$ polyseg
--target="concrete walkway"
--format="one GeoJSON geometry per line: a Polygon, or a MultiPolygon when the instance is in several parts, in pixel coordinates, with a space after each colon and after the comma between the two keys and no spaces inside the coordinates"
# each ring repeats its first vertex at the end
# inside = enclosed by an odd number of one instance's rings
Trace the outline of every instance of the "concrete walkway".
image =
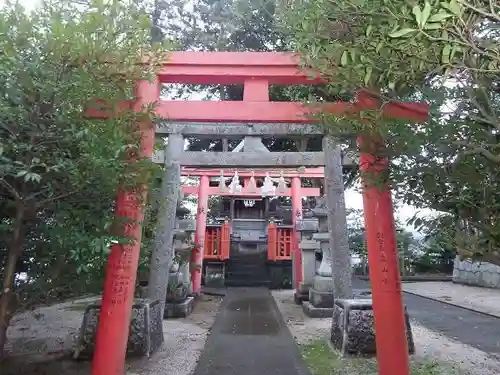
{"type": "Polygon", "coordinates": [[[223,301],[202,355],[193,375],[309,375],[308,370],[283,319],[269,290],[261,288],[230,288],[223,301]]]}
{"type": "Polygon", "coordinates": [[[404,292],[409,293],[447,303],[452,305],[469,309],[479,312],[492,315],[500,318],[500,290],[462,285],[449,282],[416,282],[412,283],[403,283],[403,288],[404,292]]]}

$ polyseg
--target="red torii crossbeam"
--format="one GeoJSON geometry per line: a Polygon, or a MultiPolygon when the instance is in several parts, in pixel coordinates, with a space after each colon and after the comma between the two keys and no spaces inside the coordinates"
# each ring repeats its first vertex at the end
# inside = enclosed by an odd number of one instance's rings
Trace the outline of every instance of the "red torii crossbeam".
{"type": "MultiPolygon", "coordinates": [[[[373,101],[362,103],[330,103],[309,107],[299,103],[269,102],[269,84],[316,84],[321,82],[320,77],[310,78],[310,72],[299,71],[297,55],[292,53],[226,52],[174,52],[162,66],[155,80],[149,83],[141,82],[137,85],[136,103],[124,103],[123,107],[136,109],[156,103],[156,115],[170,121],[199,122],[225,122],[310,123],[315,121],[309,116],[316,111],[326,111],[339,116],[377,107],[373,101]],[[244,84],[244,101],[160,101],[160,83],[235,84],[244,84]]],[[[363,194],[364,200],[369,259],[376,329],[377,357],[381,375],[409,375],[409,360],[397,258],[394,224],[390,191],[387,185],[376,191],[367,188],[363,194]]],[[[140,224],[127,229],[127,235],[135,238],[135,243],[128,245],[113,245],[109,258],[92,369],[92,375],[123,375],[126,349],[140,248],[141,234],[140,224]]],[[[384,114],[388,117],[396,117],[423,122],[428,119],[428,108],[426,104],[412,103],[392,103],[384,106],[384,114]]],[[[196,235],[197,244],[203,247],[209,185],[209,176],[201,175],[198,193],[198,211],[196,235]]],[[[116,207],[117,214],[133,220],[141,220],[143,216],[142,206],[129,204],[137,192],[119,189],[116,207]]],[[[153,149],[154,127],[142,126],[141,157],[151,157],[153,149]]],[[[87,117],[106,118],[120,110],[106,108],[105,98],[98,98],[96,107],[89,106],[86,111],[87,117]]],[[[291,198],[294,222],[301,217],[302,208],[300,200],[291,198]]],[[[194,288],[198,287],[202,272],[197,269],[192,275],[194,288]]],[[[201,265],[203,250],[193,253],[192,261],[201,265]]],[[[292,191],[297,192],[300,188],[300,178],[292,177],[292,191]]],[[[293,251],[300,257],[297,237],[295,237],[293,251]]],[[[374,157],[370,155],[361,155],[362,164],[374,157]]]]}
{"type": "MultiPolygon", "coordinates": [[[[216,195],[219,196],[224,196],[246,198],[250,199],[261,198],[262,194],[258,192],[251,192],[244,188],[241,193],[235,194],[227,191],[221,192],[219,187],[209,187],[207,194],[210,196],[216,195]]],[[[301,197],[316,197],[320,196],[320,188],[313,188],[301,187],[296,193],[301,197]]],[[[182,190],[184,194],[189,195],[198,195],[198,186],[182,186],[182,190]]],[[[276,192],[275,196],[281,196],[292,197],[292,188],[287,188],[282,192],[276,192]]]]}

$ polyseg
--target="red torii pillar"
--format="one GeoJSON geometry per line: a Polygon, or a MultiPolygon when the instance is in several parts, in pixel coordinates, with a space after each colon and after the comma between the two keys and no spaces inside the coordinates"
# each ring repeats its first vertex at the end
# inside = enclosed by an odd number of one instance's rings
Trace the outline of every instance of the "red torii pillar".
{"type": "Polygon", "coordinates": [[[301,185],[301,181],[300,177],[292,177],[291,184],[291,192],[292,214],[293,233],[292,242],[293,262],[294,272],[295,278],[293,287],[297,290],[299,283],[303,281],[302,266],[302,254],[299,245],[300,240],[298,232],[296,231],[296,227],[297,221],[302,219],[302,206],[301,185]]]}
{"type": "MultiPolygon", "coordinates": [[[[360,170],[362,174],[364,218],[366,231],[372,295],[372,303],[375,321],[377,360],[380,375],[390,375],[394,374],[409,375],[410,369],[407,335],[406,330],[396,328],[406,326],[403,300],[402,296],[394,215],[390,185],[388,181],[377,181],[377,176],[384,176],[388,174],[389,162],[387,157],[380,157],[376,155],[385,148],[384,140],[380,138],[365,138],[360,136],[357,141],[360,152],[360,170]]],[[[428,113],[427,106],[424,110],[421,105],[397,103],[391,105],[392,109],[402,117],[411,118],[422,121],[427,119],[428,113]]],[[[356,105],[360,108],[376,108],[380,105],[379,100],[364,93],[357,95],[356,105]]]]}
{"type": "MultiPolygon", "coordinates": [[[[132,238],[133,242],[125,245],[119,244],[112,245],[106,269],[106,274],[92,367],[92,375],[123,375],[125,371],[125,361],[132,307],[134,297],[136,277],[139,260],[142,232],[142,221],[144,217],[142,203],[138,201],[143,199],[146,192],[145,187],[139,187],[140,191],[136,190],[124,189],[119,187],[116,200],[116,216],[131,221],[124,226],[123,235],[132,238]]],[[[136,86],[136,99],[134,108],[138,113],[144,108],[154,103],[159,99],[160,87],[158,80],[150,81],[139,81],[136,86]]],[[[139,123],[142,135],[140,145],[140,158],[151,158],[155,140],[155,128],[149,123],[139,123]]]]}
{"type": "Polygon", "coordinates": [[[200,294],[201,287],[202,269],[204,254],[204,246],[205,240],[206,224],[208,209],[209,185],[209,176],[204,175],[200,177],[200,183],[198,193],[198,202],[196,222],[195,241],[196,248],[193,250],[191,258],[191,277],[193,293],[200,294]]]}

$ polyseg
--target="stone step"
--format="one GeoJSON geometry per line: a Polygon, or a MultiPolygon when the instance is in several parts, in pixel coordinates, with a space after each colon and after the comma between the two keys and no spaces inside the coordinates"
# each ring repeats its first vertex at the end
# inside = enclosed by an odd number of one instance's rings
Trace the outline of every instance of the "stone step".
{"type": "Polygon", "coordinates": [[[229,287],[265,287],[269,288],[271,285],[271,281],[267,280],[262,280],[242,279],[226,279],[225,281],[225,285],[229,287]]]}
{"type": "Polygon", "coordinates": [[[266,279],[268,275],[267,276],[267,272],[261,270],[260,272],[242,271],[227,271],[226,274],[226,279],[242,279],[246,278],[251,279],[266,279]]]}
{"type": "Polygon", "coordinates": [[[228,270],[231,269],[253,269],[251,270],[258,269],[265,269],[266,267],[266,263],[262,262],[251,262],[253,263],[245,262],[229,262],[226,267],[228,270]]]}
{"type": "Polygon", "coordinates": [[[255,252],[257,253],[243,254],[239,253],[234,254],[230,254],[229,261],[233,260],[262,259],[266,259],[266,261],[268,256],[267,252],[255,252]]]}

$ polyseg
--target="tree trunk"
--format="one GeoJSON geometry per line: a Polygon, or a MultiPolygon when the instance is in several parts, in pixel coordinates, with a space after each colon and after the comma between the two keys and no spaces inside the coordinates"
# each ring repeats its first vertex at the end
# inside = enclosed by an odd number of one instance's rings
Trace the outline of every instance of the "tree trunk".
{"type": "Polygon", "coordinates": [[[20,255],[23,249],[24,235],[23,237],[24,223],[25,207],[22,202],[18,202],[16,210],[16,217],[13,226],[13,230],[11,242],[9,249],[8,260],[4,272],[2,285],[2,289],[0,292],[0,358],[2,358],[7,336],[7,329],[11,318],[14,312],[13,306],[14,296],[15,298],[14,286],[16,266],[20,255]]]}

